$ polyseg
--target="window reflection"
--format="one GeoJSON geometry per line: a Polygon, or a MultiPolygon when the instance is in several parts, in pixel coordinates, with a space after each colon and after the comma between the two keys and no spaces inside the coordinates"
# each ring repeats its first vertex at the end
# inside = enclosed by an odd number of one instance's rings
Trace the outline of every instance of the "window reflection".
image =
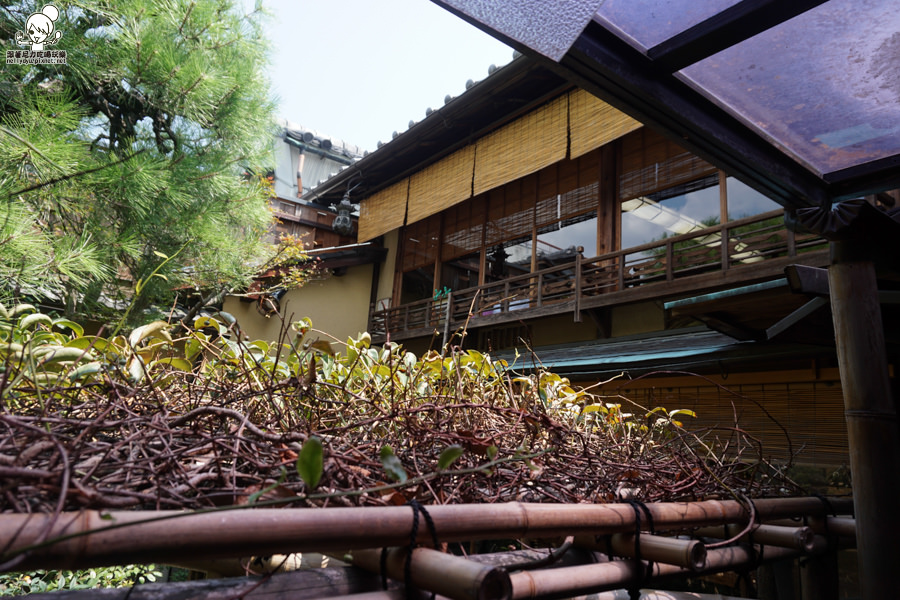
{"type": "Polygon", "coordinates": [[[597,241],[597,223],[596,212],[574,218],[560,221],[538,232],[537,241],[537,253],[539,268],[543,266],[550,266],[561,260],[571,261],[577,248],[582,247],[586,256],[592,256],[596,253],[597,241]]]}
{"type": "Polygon", "coordinates": [[[729,221],[757,215],[780,208],[779,204],[733,177],[728,177],[726,182],[728,213],[729,221]]]}
{"type": "Polygon", "coordinates": [[[696,231],[719,224],[720,218],[719,186],[714,182],[717,178],[711,177],[700,181],[696,186],[681,186],[660,192],[628,200],[622,203],[622,248],[629,248],[673,236],[696,231]],[[690,189],[701,185],[706,186],[701,189],[690,189]],[[691,190],[683,192],[686,187],[691,190]]]}

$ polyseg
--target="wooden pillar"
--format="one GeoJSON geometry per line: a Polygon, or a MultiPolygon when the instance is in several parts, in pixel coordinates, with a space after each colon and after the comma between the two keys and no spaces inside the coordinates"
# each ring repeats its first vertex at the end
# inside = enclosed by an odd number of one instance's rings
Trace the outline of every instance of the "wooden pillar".
{"type": "Polygon", "coordinates": [[[730,266],[730,240],[728,226],[727,226],[729,218],[728,214],[727,189],[727,174],[722,170],[718,171],[719,192],[720,214],[720,224],[722,228],[720,250],[721,268],[724,273],[730,266]]]}
{"type": "Polygon", "coordinates": [[[757,569],[757,595],[762,600],[795,600],[794,569],[794,560],[782,560],[773,563],[762,565],[757,569]]]}
{"type": "Polygon", "coordinates": [[[823,554],[810,557],[800,562],[801,590],[802,600],[839,600],[839,576],[837,554],[836,550],[830,549],[823,554]]]}
{"type": "MultiPolygon", "coordinates": [[[[602,147],[600,151],[598,208],[597,209],[597,240],[596,255],[600,256],[614,252],[619,249],[620,238],[621,204],[618,199],[617,186],[616,148],[620,146],[614,142],[602,147]]],[[[605,276],[609,278],[610,283],[617,281],[615,273],[618,265],[613,261],[609,260],[600,264],[604,270],[605,276]]],[[[600,290],[605,291],[611,288],[604,287],[600,290]]],[[[623,255],[619,260],[625,260],[623,255]]]]}
{"type": "Polygon", "coordinates": [[[720,170],[718,173],[719,189],[720,211],[720,224],[727,223],[729,219],[727,197],[727,176],[725,172],[720,170]]]}
{"type": "Polygon", "coordinates": [[[599,193],[597,213],[597,240],[596,255],[602,255],[618,250],[618,237],[617,233],[620,207],[617,194],[616,157],[614,148],[615,144],[607,144],[601,148],[600,154],[599,177],[599,193]]]}
{"type": "Polygon", "coordinates": [[[900,434],[895,406],[891,396],[882,321],[874,265],[870,260],[852,255],[856,248],[853,241],[839,241],[832,244],[833,259],[829,271],[829,287],[844,401],[850,452],[850,461],[857,532],[857,544],[862,598],[900,598],[900,547],[896,541],[900,530],[900,512],[897,508],[900,497],[900,434]]]}

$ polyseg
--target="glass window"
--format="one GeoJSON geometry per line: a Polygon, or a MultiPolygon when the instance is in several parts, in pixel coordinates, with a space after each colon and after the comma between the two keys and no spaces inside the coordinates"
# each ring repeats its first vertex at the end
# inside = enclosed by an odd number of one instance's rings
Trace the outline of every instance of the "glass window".
{"type": "Polygon", "coordinates": [[[402,283],[401,304],[410,303],[420,300],[432,298],[434,294],[433,286],[434,276],[434,267],[428,268],[421,268],[410,271],[403,274],[402,283]]]}
{"type": "Polygon", "coordinates": [[[531,241],[529,237],[496,245],[487,249],[487,266],[486,281],[494,281],[529,273],[531,269],[531,241]]]}
{"type": "Polygon", "coordinates": [[[454,291],[479,286],[480,251],[446,261],[442,264],[441,273],[441,289],[448,288],[454,291]]]}
{"type": "MultiPolygon", "coordinates": [[[[629,200],[622,203],[622,248],[629,248],[664,238],[691,232],[720,223],[719,185],[715,184],[699,189],[692,189],[687,186],[681,186],[653,194],[629,200]]],[[[711,183],[716,179],[711,177],[700,181],[711,183]]]]}
{"type": "Polygon", "coordinates": [[[727,192],[728,220],[730,221],[752,216],[775,210],[781,207],[779,204],[733,177],[728,177],[726,185],[727,192]]]}
{"type": "Polygon", "coordinates": [[[592,257],[596,253],[597,241],[597,222],[596,213],[592,212],[588,214],[561,221],[539,230],[537,238],[537,256],[539,269],[548,267],[559,262],[569,262],[573,260],[577,247],[583,247],[585,256],[592,257]]]}

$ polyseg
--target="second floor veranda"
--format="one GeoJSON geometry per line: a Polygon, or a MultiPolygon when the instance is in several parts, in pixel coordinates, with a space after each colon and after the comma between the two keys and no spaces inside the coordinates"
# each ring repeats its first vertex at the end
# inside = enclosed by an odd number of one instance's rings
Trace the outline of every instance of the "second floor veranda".
{"type": "Polygon", "coordinates": [[[369,329],[374,341],[397,340],[437,335],[447,338],[448,334],[464,327],[476,328],[571,313],[575,321],[581,321],[582,311],[619,305],[687,296],[783,277],[784,267],[793,264],[825,267],[829,262],[827,241],[815,235],[791,231],[784,226],[783,211],[777,210],[589,258],[577,251],[549,267],[468,288],[438,290],[433,298],[393,306],[379,310],[372,306],[369,329]]]}

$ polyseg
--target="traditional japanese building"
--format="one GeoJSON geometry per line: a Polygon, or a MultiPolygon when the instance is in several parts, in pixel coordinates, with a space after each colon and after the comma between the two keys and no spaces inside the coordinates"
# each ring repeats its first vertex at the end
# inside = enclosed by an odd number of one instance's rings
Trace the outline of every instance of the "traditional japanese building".
{"type": "MultiPolygon", "coordinates": [[[[368,329],[376,343],[399,342],[418,353],[449,342],[490,352],[526,370],[538,364],[587,384],[619,376],[603,388],[641,404],[696,410],[698,427],[708,426],[727,438],[740,426],[762,443],[767,457],[839,467],[848,460],[839,380],[828,304],[791,286],[792,272],[829,264],[828,243],[820,236],[785,227],[783,208],[767,196],[686,149],[678,140],[630,117],[563,78],[537,60],[522,55],[479,82],[376,151],[307,193],[303,198],[326,206],[349,192],[360,207],[358,242],[383,246],[387,256],[372,284],[368,329]]],[[[887,193],[876,200],[891,203],[897,195],[887,193]]]]}

